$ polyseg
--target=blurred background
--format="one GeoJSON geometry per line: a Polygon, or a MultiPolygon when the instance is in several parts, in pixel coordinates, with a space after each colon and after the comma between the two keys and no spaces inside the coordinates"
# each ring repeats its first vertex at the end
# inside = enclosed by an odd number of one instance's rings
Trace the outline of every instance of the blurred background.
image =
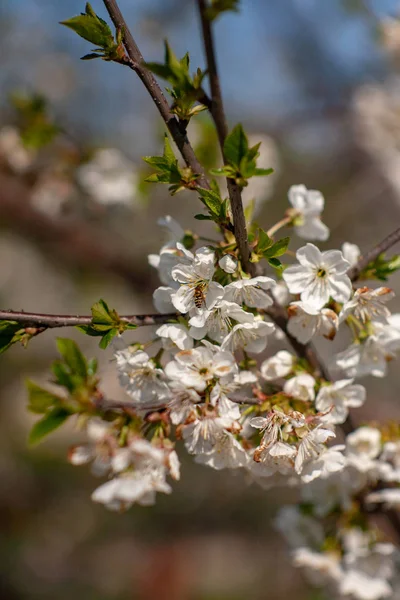
{"type": "MultiPolygon", "coordinates": [[[[121,313],[152,313],[151,295],[158,281],[146,258],[168,239],[156,220],[169,213],[186,229],[200,229],[193,216],[199,209],[195,196],[184,192],[171,199],[165,187],[142,183],[148,172],[140,156],[161,153],[163,128],[157,112],[137,77],[125,67],[101,61],[81,62],[78,58],[90,51],[87,43],[57,23],[84,10],[84,1],[18,0],[0,3],[0,301],[1,307],[53,313],[86,313],[101,296],[121,313]]],[[[154,508],[135,507],[123,515],[110,514],[89,499],[98,483],[85,467],[72,467],[66,460],[68,446],[78,438],[67,427],[35,449],[27,449],[27,433],[33,420],[26,410],[25,379],[45,384],[55,352],[54,335],[50,331],[32,340],[27,350],[16,346],[0,358],[0,599],[98,600],[153,599],[182,600],[321,599],[290,566],[285,547],[271,524],[279,504],[296,500],[285,492],[248,486],[240,474],[217,472],[196,465],[182,454],[183,475],[172,496],[160,496],[154,508]]],[[[241,0],[239,14],[228,13],[216,22],[218,59],[229,124],[243,123],[253,143],[262,141],[261,167],[274,167],[276,173],[246,189],[246,203],[255,197],[258,223],[268,229],[287,209],[287,189],[294,183],[321,190],[326,200],[325,221],[332,231],[326,249],[350,241],[366,250],[398,226],[400,215],[400,23],[398,0],[272,0],[241,0]]],[[[165,37],[179,57],[189,50],[193,69],[204,65],[195,0],[121,0],[120,6],[146,59],[161,62],[165,37]]],[[[355,415],[356,420],[399,418],[400,381],[393,366],[387,380],[367,380],[369,395],[366,407],[355,415]]],[[[122,398],[109,351],[100,352],[95,340],[76,332],[61,332],[76,339],[87,356],[99,356],[103,389],[115,399],[122,398]]],[[[220,160],[210,120],[204,113],[189,126],[190,138],[207,166],[219,166],[220,160]]],[[[332,352],[332,345],[322,341],[318,347],[327,360],[332,352]]],[[[98,15],[106,16],[100,0],[91,2],[98,15]]],[[[399,291],[400,280],[394,276],[392,286],[399,291]]],[[[201,231],[216,235],[201,223],[201,231]]],[[[138,339],[139,334],[130,334],[125,339],[138,339]]],[[[345,347],[337,340],[335,350],[345,347]]]]}

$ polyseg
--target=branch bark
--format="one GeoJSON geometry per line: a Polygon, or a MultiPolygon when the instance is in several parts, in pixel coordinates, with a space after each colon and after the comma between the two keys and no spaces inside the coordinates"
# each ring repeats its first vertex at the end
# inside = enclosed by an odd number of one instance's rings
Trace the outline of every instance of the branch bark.
{"type": "MultiPolygon", "coordinates": [[[[55,315],[49,314],[29,313],[21,311],[5,310],[0,310],[0,321],[11,321],[19,323],[24,327],[31,327],[47,329],[85,325],[90,325],[92,321],[92,316],[84,315],[55,315]]],[[[169,314],[126,315],[119,317],[123,322],[139,326],[147,326],[163,324],[179,316],[174,313],[169,314]]]]}
{"type": "Polygon", "coordinates": [[[185,127],[180,124],[176,116],[172,111],[158,83],[152,73],[146,68],[144,59],[139,49],[115,0],[103,0],[104,4],[113,23],[116,29],[121,31],[123,43],[129,58],[129,65],[136,73],[140,78],[156,106],[180,152],[187,165],[191,168],[193,172],[200,175],[198,181],[198,185],[209,190],[210,186],[203,168],[196,156],[187,136],[185,127]]]}
{"type": "MultiPolygon", "coordinates": [[[[215,124],[220,145],[225,165],[224,148],[224,144],[228,131],[223,104],[222,95],[215,54],[213,37],[210,22],[206,15],[207,5],[206,0],[198,0],[198,6],[200,17],[210,85],[211,93],[211,106],[210,111],[215,124]]],[[[248,238],[240,187],[236,184],[234,180],[228,178],[227,183],[231,206],[234,224],[234,233],[242,261],[242,265],[245,271],[254,276],[256,272],[255,265],[250,262],[250,252],[248,244],[248,238]]]]}
{"type": "Polygon", "coordinates": [[[369,263],[373,261],[381,254],[389,249],[394,245],[400,241],[400,227],[390,234],[383,240],[379,243],[372,249],[359,259],[356,265],[350,268],[347,273],[350,278],[353,282],[357,279],[363,270],[367,267],[369,263]]]}

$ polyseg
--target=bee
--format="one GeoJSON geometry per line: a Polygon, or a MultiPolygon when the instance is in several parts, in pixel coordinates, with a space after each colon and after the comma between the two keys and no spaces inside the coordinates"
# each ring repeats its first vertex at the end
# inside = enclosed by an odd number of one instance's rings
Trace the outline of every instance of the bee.
{"type": "Polygon", "coordinates": [[[196,308],[201,309],[205,304],[205,293],[204,293],[206,285],[204,283],[200,283],[198,284],[197,284],[194,290],[194,301],[196,308]]]}

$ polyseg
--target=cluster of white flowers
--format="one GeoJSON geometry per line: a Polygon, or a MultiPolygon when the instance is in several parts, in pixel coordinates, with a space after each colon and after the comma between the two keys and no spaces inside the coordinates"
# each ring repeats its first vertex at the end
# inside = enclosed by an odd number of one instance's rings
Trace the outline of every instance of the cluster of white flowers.
{"type": "Polygon", "coordinates": [[[124,430],[120,431],[113,424],[94,417],[89,420],[86,425],[88,444],[83,446],[77,446],[71,449],[69,458],[72,464],[79,465],[92,463],[92,472],[96,475],[110,475],[110,480],[98,487],[92,495],[92,499],[107,506],[110,510],[120,510],[129,508],[134,502],[142,505],[152,505],[155,501],[156,492],[170,493],[172,489],[166,480],[167,474],[177,481],[180,476],[180,465],[178,457],[171,444],[167,442],[154,445],[133,432],[128,432],[121,445],[121,435],[125,434],[124,430]]]}
{"type": "Polygon", "coordinates": [[[289,506],[282,508],[275,523],[279,531],[283,534],[291,548],[294,566],[302,568],[312,585],[326,588],[333,598],[350,598],[356,600],[378,600],[392,596],[393,588],[397,585],[396,576],[398,553],[394,544],[380,542],[375,533],[355,523],[342,524],[333,512],[329,524],[314,517],[311,504],[303,503],[299,507],[289,506]]]}
{"type": "MultiPolygon", "coordinates": [[[[400,508],[400,430],[363,426],[347,436],[345,443],[332,445],[338,427],[346,422],[350,409],[361,407],[366,402],[366,389],[355,380],[364,375],[384,376],[388,363],[400,348],[400,315],[391,315],[387,303],[394,295],[388,287],[354,289],[347,270],[358,261],[360,251],[354,244],[344,244],[341,250],[321,251],[311,242],[296,251],[297,262],[283,270],[282,279],[261,275],[250,277],[243,273],[236,253],[222,243],[192,249],[196,237],[188,234],[169,216],[160,223],[170,231],[169,241],[148,261],[158,272],[162,285],[154,291],[154,303],[158,311],[169,316],[156,331],[157,338],[147,345],[137,344],[114,351],[121,385],[129,398],[126,404],[135,416],[130,427],[90,419],[87,425],[90,445],[73,449],[71,459],[76,465],[93,459],[94,470],[112,477],[94,492],[93,499],[115,509],[154,502],[155,492],[171,492],[165,477],[179,478],[179,465],[171,435],[181,440],[196,462],[218,469],[242,469],[247,479],[266,489],[279,484],[297,487],[301,496],[300,509],[285,508],[278,522],[293,547],[294,564],[307,568],[315,582],[328,584],[337,595],[366,600],[379,600],[389,594],[395,555],[392,545],[380,543],[372,529],[361,530],[356,516],[381,504],[400,508]],[[274,303],[287,311],[287,332],[296,343],[305,344],[321,335],[330,341],[342,327],[351,335],[351,344],[332,361],[339,377],[328,381],[308,362],[284,349],[266,356],[257,364],[256,356],[283,339],[268,313],[274,303]],[[323,530],[327,519],[337,519],[335,538],[323,530]],[[154,353],[148,350],[155,343],[154,353]]],[[[330,232],[320,219],[324,203],[321,193],[294,185],[289,192],[288,222],[302,238],[325,240],[330,232]]]]}

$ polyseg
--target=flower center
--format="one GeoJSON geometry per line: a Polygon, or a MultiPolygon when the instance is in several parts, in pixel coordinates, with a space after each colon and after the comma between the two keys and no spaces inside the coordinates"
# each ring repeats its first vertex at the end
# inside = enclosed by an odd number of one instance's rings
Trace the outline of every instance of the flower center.
{"type": "Polygon", "coordinates": [[[327,272],[325,268],[321,267],[322,268],[319,268],[317,272],[317,276],[320,278],[325,278],[327,276],[327,272]]]}

